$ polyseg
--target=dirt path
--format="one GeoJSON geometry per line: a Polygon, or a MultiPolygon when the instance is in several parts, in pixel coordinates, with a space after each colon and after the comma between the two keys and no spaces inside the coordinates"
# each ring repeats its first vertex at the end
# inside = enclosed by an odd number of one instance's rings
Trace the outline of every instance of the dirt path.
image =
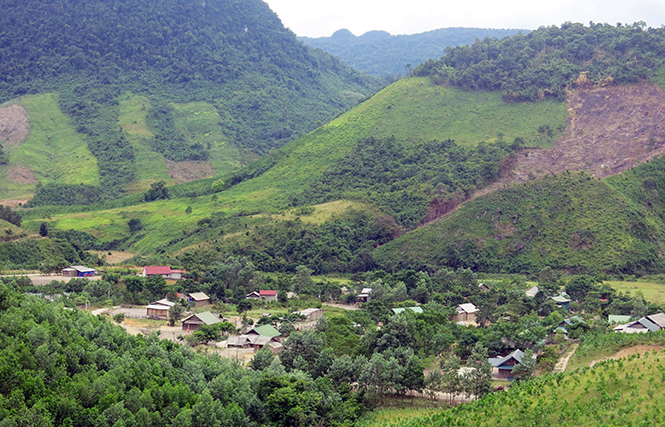
{"type": "Polygon", "coordinates": [[[568,350],[566,355],[559,360],[553,369],[553,373],[561,373],[565,372],[568,364],[570,360],[574,354],[579,344],[572,344],[568,350]]]}
{"type": "Polygon", "coordinates": [[[660,350],[665,349],[665,346],[655,345],[639,345],[627,348],[618,351],[615,355],[609,357],[596,360],[592,361],[589,366],[592,367],[597,363],[603,361],[613,359],[618,359],[640,353],[644,353],[648,351],[660,350]]]}
{"type": "Polygon", "coordinates": [[[356,305],[344,304],[326,303],[322,304],[325,306],[329,306],[339,308],[346,310],[350,310],[353,311],[358,310],[361,308],[360,307],[356,305]]]}

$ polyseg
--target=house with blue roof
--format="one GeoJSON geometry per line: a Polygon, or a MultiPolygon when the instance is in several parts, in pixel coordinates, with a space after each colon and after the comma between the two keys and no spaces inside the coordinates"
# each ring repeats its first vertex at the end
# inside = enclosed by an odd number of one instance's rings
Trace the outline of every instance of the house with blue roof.
{"type": "Polygon", "coordinates": [[[496,358],[488,358],[489,361],[492,366],[493,376],[495,379],[512,381],[515,379],[512,374],[513,368],[521,363],[524,357],[524,353],[518,349],[504,357],[496,358]]]}

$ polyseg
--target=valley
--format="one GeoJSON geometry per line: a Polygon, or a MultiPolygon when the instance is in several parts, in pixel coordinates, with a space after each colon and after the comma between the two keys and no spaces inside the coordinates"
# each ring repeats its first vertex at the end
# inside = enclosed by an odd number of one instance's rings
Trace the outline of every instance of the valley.
{"type": "MultiPolygon", "coordinates": [[[[330,53],[304,45],[261,0],[200,2],[165,0],[142,4],[131,0],[50,3],[36,0],[24,8],[1,0],[0,29],[6,28],[0,47],[0,241],[0,367],[0,424],[4,426],[330,426],[623,425],[659,425],[665,422],[659,402],[663,398],[665,327],[665,94],[665,30],[644,25],[564,24],[444,46],[442,57],[416,59],[403,78],[381,79],[355,70],[330,53]]],[[[357,39],[393,39],[379,31],[357,39]]],[[[358,41],[341,30],[334,39],[358,41]]]]}

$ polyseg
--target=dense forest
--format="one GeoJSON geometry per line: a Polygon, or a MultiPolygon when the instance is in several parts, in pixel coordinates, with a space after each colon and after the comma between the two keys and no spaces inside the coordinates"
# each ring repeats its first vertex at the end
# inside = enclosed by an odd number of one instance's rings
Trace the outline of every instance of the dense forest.
{"type": "Polygon", "coordinates": [[[394,78],[408,74],[411,67],[415,67],[421,63],[433,58],[437,58],[444,54],[446,47],[470,44],[478,39],[491,38],[499,39],[517,34],[520,30],[512,29],[459,28],[443,28],[422,33],[406,35],[392,35],[384,31],[370,31],[360,36],[356,36],[346,29],[338,30],[329,37],[312,38],[308,37],[299,37],[305,44],[331,53],[345,61],[349,66],[372,75],[383,77],[394,78]]]}
{"type": "Polygon", "coordinates": [[[665,31],[661,28],[646,28],[643,22],[627,25],[590,24],[568,23],[559,26],[542,27],[534,31],[499,40],[488,38],[477,41],[470,46],[448,47],[442,59],[426,61],[414,70],[415,75],[430,76],[439,84],[448,84],[468,89],[502,91],[505,102],[538,101],[550,96],[564,101],[566,87],[601,87],[606,85],[634,83],[652,78],[655,70],[663,65],[665,49],[665,31]]]}
{"type": "Polygon", "coordinates": [[[204,146],[186,144],[175,131],[168,102],[204,101],[213,104],[222,119],[219,124],[227,138],[239,147],[261,155],[310,130],[372,93],[380,86],[378,80],[348,68],[332,55],[303,46],[262,0],[205,2],[164,0],[148,3],[126,0],[80,3],[73,0],[56,4],[40,0],[33,0],[19,7],[10,1],[0,2],[3,13],[0,19],[0,102],[28,94],[58,91],[60,107],[71,119],[78,132],[86,136],[89,149],[98,159],[102,196],[107,199],[120,196],[123,188],[135,178],[134,152],[118,124],[118,97],[129,90],[152,99],[147,123],[155,134],[153,149],[171,160],[204,160],[207,155],[204,146]]]}

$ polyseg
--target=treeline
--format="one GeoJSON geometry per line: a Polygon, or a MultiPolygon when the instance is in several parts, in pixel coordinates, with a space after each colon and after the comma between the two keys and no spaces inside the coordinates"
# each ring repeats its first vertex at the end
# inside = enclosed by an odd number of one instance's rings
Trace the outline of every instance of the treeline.
{"type": "Polygon", "coordinates": [[[565,100],[565,89],[570,86],[588,87],[632,83],[650,79],[664,62],[665,44],[665,31],[661,28],[645,28],[643,21],[629,25],[590,24],[589,26],[568,22],[559,26],[542,27],[534,31],[499,40],[486,38],[468,46],[449,48],[441,59],[427,61],[415,69],[414,75],[431,76],[436,83],[447,84],[467,89],[478,89],[502,91],[505,102],[536,101],[549,97],[565,100]]]}
{"type": "Polygon", "coordinates": [[[442,201],[461,202],[477,189],[482,188],[498,179],[501,172],[501,161],[521,148],[523,143],[518,138],[510,147],[502,141],[491,145],[481,142],[476,147],[464,148],[449,140],[440,142],[434,141],[408,148],[391,138],[381,140],[370,138],[358,142],[357,146],[343,159],[326,172],[299,195],[292,198],[293,205],[315,204],[342,199],[358,199],[370,202],[395,219],[400,226],[410,229],[422,223],[427,215],[431,200],[436,197],[442,201]]]}
{"type": "Polygon", "coordinates": [[[22,217],[20,213],[15,210],[12,210],[10,206],[0,205],[0,219],[6,221],[19,227],[21,226],[22,217]]]}

